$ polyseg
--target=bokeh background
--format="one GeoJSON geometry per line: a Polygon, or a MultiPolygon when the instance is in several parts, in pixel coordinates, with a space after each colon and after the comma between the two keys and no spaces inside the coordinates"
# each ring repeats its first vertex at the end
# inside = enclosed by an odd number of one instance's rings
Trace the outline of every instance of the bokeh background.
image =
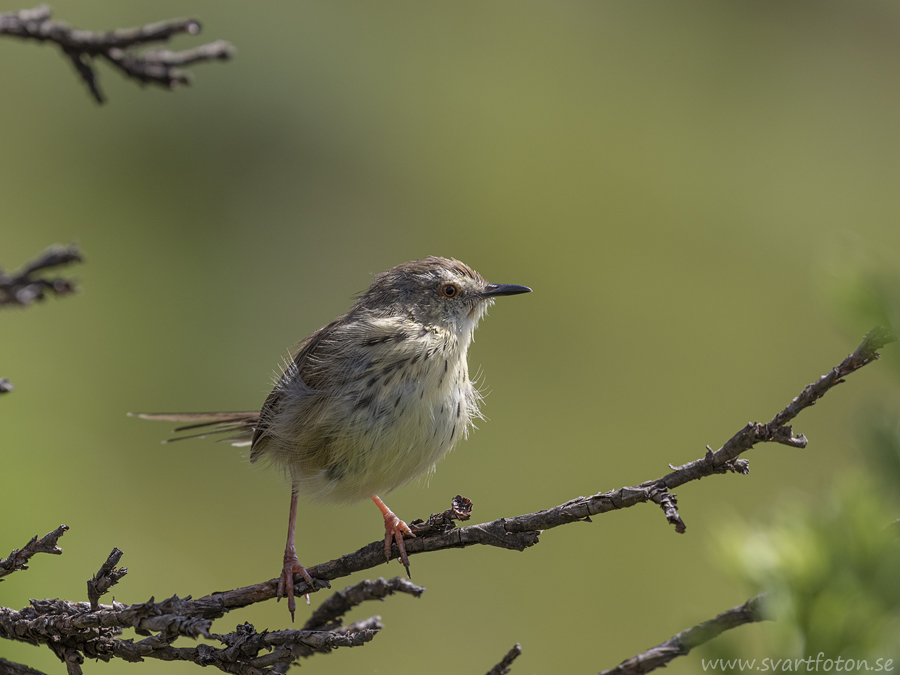
{"type": "MultiPolygon", "coordinates": [[[[0,316],[0,372],[17,387],[0,401],[0,555],[66,522],[63,557],[40,556],[0,586],[0,605],[21,608],[32,597],[85,598],[85,583],[116,546],[130,572],[113,593],[122,602],[212,592],[272,579],[280,565],[290,492],[279,476],[250,466],[239,450],[209,441],[160,446],[170,427],[126,418],[126,411],[239,410],[259,408],[286,348],[349,307],[377,271],[429,254],[458,257],[495,282],[530,284],[535,293],[498,301],[469,351],[471,370],[484,372],[486,421],[443,462],[427,487],[407,486],[386,500],[406,520],[443,510],[457,492],[473,499],[478,522],[550,507],[568,499],[652,479],[722,443],[749,420],[765,421],[858,345],[868,327],[836,316],[829,291],[849,265],[868,260],[890,268],[900,247],[900,6],[889,2],[483,2],[426,3],[55,0],[55,17],[82,28],[104,29],[187,15],[202,21],[203,35],[176,39],[176,49],[225,38],[239,49],[234,61],[197,66],[194,86],[172,92],[138,86],[99,64],[108,105],[97,107],[56,48],[0,38],[0,266],[14,269],[51,243],[79,242],[87,261],[73,269],[81,294],[0,316]]],[[[381,614],[387,628],[367,647],[314,657],[303,668],[315,673],[484,673],[518,640],[524,647],[513,673],[594,673],[745,600],[752,593],[723,572],[712,551],[733,522],[767,513],[786,495],[803,499],[859,463],[858,419],[872,402],[896,396],[885,365],[869,366],[800,417],[795,428],[811,438],[808,450],[763,445],[750,452],[751,475],[714,477],[677,491],[688,533],[677,536],[656,506],[634,508],[544,533],[540,545],[523,553],[481,548],[416,556],[411,571],[428,593],[357,608],[351,619],[381,614]]],[[[303,563],[317,564],[380,538],[381,516],[367,503],[346,507],[301,506],[298,547],[303,563]]],[[[244,620],[274,630],[289,626],[284,604],[268,602],[217,621],[219,633],[244,620]]],[[[2,641],[0,654],[52,674],[65,669],[47,650],[2,641]]],[[[193,664],[89,664],[90,672],[190,673],[193,664]]],[[[700,662],[695,654],[672,665],[670,673],[694,673],[700,662]]],[[[367,575],[398,575],[395,562],[367,575]]]]}

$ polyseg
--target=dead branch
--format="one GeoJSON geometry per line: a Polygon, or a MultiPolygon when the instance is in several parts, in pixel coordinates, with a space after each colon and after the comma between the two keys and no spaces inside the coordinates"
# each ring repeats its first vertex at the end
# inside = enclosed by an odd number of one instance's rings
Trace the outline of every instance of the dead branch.
{"type": "Polygon", "coordinates": [[[640,675],[664,666],[676,657],[686,655],[693,649],[717,637],[724,632],[741,625],[772,619],[765,615],[762,607],[763,595],[748,599],[744,604],[732,608],[720,614],[716,617],[680,632],[661,644],[623,662],[614,668],[603,671],[598,675],[640,675]]]}
{"type": "Polygon", "coordinates": [[[226,41],[217,41],[179,52],[164,50],[150,50],[139,52],[135,49],[151,42],[168,42],[173,36],[183,33],[198,34],[202,28],[196,20],[183,18],[167,20],[136,27],[100,32],[74,29],[65,23],[51,20],[51,8],[47,4],[35,8],[0,14],[0,34],[26,39],[55,43],[72,63],[93,97],[100,104],[105,100],[99,85],[93,62],[94,57],[102,57],[129,77],[144,84],[149,83],[172,89],[179,85],[189,85],[192,80],[192,75],[178,67],[213,60],[228,60],[234,55],[234,48],[226,41]]]}
{"type": "MultiPolygon", "coordinates": [[[[530,544],[527,535],[536,535],[543,530],[573,522],[588,520],[592,516],[650,501],[660,504],[669,522],[675,525],[676,531],[683,532],[685,526],[677,512],[674,501],[664,499],[669,491],[686,483],[716,474],[731,472],[749,474],[749,461],[738,457],[761,442],[775,442],[801,448],[806,446],[808,440],[801,434],[795,436],[788,423],[803,410],[813,405],[835,386],[844,382],[845,377],[878,358],[878,350],[899,338],[885,328],[875,328],[867,334],[860,346],[837,366],[807,387],[768,423],[749,423],[714,453],[708,446],[704,457],[679,467],[670,466],[673,471],[659,478],[589,497],[579,497],[547,510],[460,529],[457,533],[461,545],[484,543],[520,549],[530,544]],[[474,528],[485,528],[486,532],[480,535],[458,534],[474,528]]],[[[406,546],[408,554],[429,550],[438,542],[411,540],[406,546]]]]}
{"type": "Polygon", "coordinates": [[[127,574],[127,568],[116,568],[115,566],[121,558],[124,553],[115,547],[110,554],[107,560],[101,567],[97,574],[92,577],[87,583],[88,591],[88,598],[93,612],[99,610],[99,599],[104,594],[123,577],[127,574]]]}
{"type": "MultiPolygon", "coordinates": [[[[18,611],[0,606],[0,637],[49,647],[66,665],[70,674],[80,673],[84,658],[108,660],[118,658],[132,662],[152,658],[169,661],[188,661],[203,666],[214,666],[225,672],[252,675],[280,672],[299,658],[329,652],[340,647],[360,646],[372,640],[383,627],[377,616],[343,626],[342,618],[350,609],[368,600],[381,599],[398,592],[419,596],[426,590],[402,578],[367,580],[347,588],[325,601],[302,630],[257,631],[250,623],[241,624],[230,634],[211,633],[212,619],[187,615],[179,609],[191,600],[174,597],[157,604],[152,597],[147,603],[99,605],[98,598],[126,574],[126,570],[114,568],[123,553],[115,549],[88,584],[89,603],[60,600],[32,600],[30,606],[18,611]],[[217,648],[203,644],[189,647],[175,646],[174,642],[183,636],[195,638],[201,636],[220,642],[224,646],[217,648]],[[145,639],[137,641],[120,637],[125,629],[132,629],[145,639]]],[[[16,550],[0,563],[1,570],[27,569],[25,561],[36,552],[62,553],[55,543],[67,528],[62,526],[39,540],[36,536],[22,550],[16,550]]],[[[0,674],[7,666],[10,673],[27,673],[26,667],[6,662],[0,664],[0,674]]],[[[223,615],[230,608],[222,608],[218,615],[223,615]]]]}
{"type": "Polygon", "coordinates": [[[491,669],[486,675],[508,675],[512,663],[522,652],[521,645],[517,642],[511,650],[504,656],[502,660],[491,669]]]}
{"type": "Polygon", "coordinates": [[[304,625],[304,630],[334,630],[340,626],[340,620],[349,610],[365,601],[374,599],[381,600],[397,592],[404,592],[419,598],[426,590],[401,577],[396,577],[389,580],[381,578],[373,581],[365,580],[344,590],[334,593],[331,597],[321,604],[304,625]]]}
{"type": "Polygon", "coordinates": [[[54,245],[47,248],[33,260],[27,263],[19,270],[9,275],[0,270],[0,306],[16,306],[23,307],[44,299],[47,293],[59,296],[75,293],[77,289],[72,281],[57,277],[47,277],[37,276],[37,272],[82,261],[81,253],[75,245],[64,246],[54,245]]]}
{"type": "Polygon", "coordinates": [[[63,525],[39,539],[36,535],[21,549],[14,549],[7,558],[0,560],[0,583],[4,580],[1,578],[16,571],[28,569],[27,561],[37,553],[46,553],[60,555],[63,551],[57,544],[59,538],[68,530],[68,526],[63,525]]]}

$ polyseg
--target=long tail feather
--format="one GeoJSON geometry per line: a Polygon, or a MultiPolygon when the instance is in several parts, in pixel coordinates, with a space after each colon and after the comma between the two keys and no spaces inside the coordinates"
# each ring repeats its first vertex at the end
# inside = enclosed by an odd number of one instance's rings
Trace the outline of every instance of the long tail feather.
{"type": "Polygon", "coordinates": [[[259,412],[252,412],[219,412],[197,413],[128,413],[129,416],[155,421],[186,422],[191,423],[173,429],[175,433],[206,427],[212,427],[201,433],[174,437],[163,441],[165,443],[191,438],[204,438],[211,435],[228,433],[234,435],[218,440],[231,441],[233,445],[244,446],[249,444],[259,418],[259,412]]]}

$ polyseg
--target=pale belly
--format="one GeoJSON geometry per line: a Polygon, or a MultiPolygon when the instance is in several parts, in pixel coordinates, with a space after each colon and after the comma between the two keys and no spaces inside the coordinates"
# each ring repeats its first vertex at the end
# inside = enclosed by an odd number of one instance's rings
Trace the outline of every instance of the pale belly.
{"type": "Polygon", "coordinates": [[[352,502],[387,493],[433,470],[435,465],[467,432],[473,417],[477,415],[477,393],[469,380],[464,356],[454,367],[441,358],[422,360],[415,367],[389,377],[370,378],[371,382],[355,396],[332,401],[315,417],[306,421],[313,426],[300,436],[308,441],[292,448],[281,459],[302,493],[312,499],[333,502],[352,502]],[[327,438],[327,446],[308,451],[323,438],[327,438]]]}

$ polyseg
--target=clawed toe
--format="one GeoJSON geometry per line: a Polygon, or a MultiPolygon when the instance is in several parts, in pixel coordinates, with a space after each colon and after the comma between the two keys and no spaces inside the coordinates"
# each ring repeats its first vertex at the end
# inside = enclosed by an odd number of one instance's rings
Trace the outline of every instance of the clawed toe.
{"type": "MultiPolygon", "coordinates": [[[[278,582],[277,591],[276,595],[278,600],[286,596],[288,599],[288,607],[293,623],[296,607],[294,593],[294,575],[299,572],[311,590],[314,588],[313,580],[305,568],[300,564],[295,552],[289,550],[285,552],[283,569],[278,582]]],[[[308,592],[305,596],[307,604],[310,604],[308,592]]]]}
{"type": "Polygon", "coordinates": [[[383,515],[385,526],[385,557],[389,562],[391,557],[391,547],[393,542],[396,542],[399,553],[399,559],[406,569],[407,575],[409,578],[409,561],[405,547],[403,536],[407,535],[411,537],[416,537],[406,523],[398,518],[384,503],[377,495],[373,495],[372,500],[380,510],[383,515]]]}
{"type": "Polygon", "coordinates": [[[401,520],[391,512],[384,514],[385,526],[385,557],[389,561],[391,557],[391,545],[396,542],[399,554],[399,559],[406,569],[407,575],[409,578],[409,561],[404,542],[404,534],[413,537],[415,536],[405,522],[401,520]]]}

